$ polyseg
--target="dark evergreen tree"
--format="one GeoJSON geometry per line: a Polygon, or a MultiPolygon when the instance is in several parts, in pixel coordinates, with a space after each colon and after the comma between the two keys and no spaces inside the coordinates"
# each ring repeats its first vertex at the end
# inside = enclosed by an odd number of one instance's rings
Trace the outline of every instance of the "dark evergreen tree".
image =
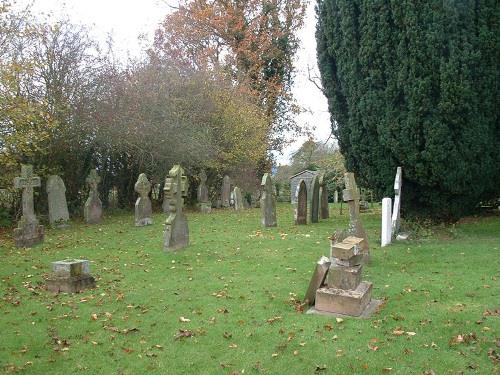
{"type": "Polygon", "coordinates": [[[346,159],[346,168],[356,173],[360,183],[373,189],[380,195],[391,194],[397,165],[403,167],[404,187],[403,207],[408,214],[427,215],[439,219],[452,219],[471,212],[480,201],[498,197],[500,193],[500,127],[499,123],[500,3],[496,0],[444,0],[425,1],[391,0],[318,0],[317,8],[318,20],[316,35],[318,51],[318,61],[325,93],[328,99],[333,131],[339,141],[340,148],[346,159]]]}

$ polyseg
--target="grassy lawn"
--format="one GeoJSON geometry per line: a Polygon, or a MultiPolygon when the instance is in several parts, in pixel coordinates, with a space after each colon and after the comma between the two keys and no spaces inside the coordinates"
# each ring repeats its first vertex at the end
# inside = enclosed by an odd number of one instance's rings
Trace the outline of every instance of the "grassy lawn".
{"type": "Polygon", "coordinates": [[[433,374],[492,374],[500,372],[500,362],[493,363],[494,351],[499,354],[500,320],[500,216],[466,220],[452,227],[438,228],[425,238],[380,248],[380,212],[378,208],[361,215],[369,237],[373,261],[364,268],[364,279],[374,283],[374,297],[387,300],[381,310],[367,320],[347,318],[342,321],[329,317],[303,314],[296,310],[296,302],[303,297],[316,262],[320,256],[329,254],[329,235],[336,229],[345,227],[348,220],[347,211],[340,217],[338,207],[331,208],[332,217],[317,224],[297,227],[292,222],[291,204],[278,204],[278,228],[261,229],[259,209],[242,212],[218,211],[211,214],[188,213],[191,241],[189,248],[177,253],[163,253],[162,215],[156,215],[154,226],[138,228],[133,226],[133,213],[106,217],[102,225],[88,226],[80,222],[65,230],[47,230],[45,243],[29,250],[15,249],[9,239],[2,238],[0,273],[2,300],[0,306],[0,370],[30,374],[330,374],[433,374]],[[43,285],[52,261],[79,257],[91,260],[91,270],[97,281],[97,289],[74,295],[49,293],[43,285]]]}

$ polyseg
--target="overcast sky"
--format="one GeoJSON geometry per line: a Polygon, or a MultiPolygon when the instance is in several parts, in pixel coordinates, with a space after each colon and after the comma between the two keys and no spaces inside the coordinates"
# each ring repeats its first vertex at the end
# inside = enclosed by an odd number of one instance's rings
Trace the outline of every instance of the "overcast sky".
{"type": "MultiPolygon", "coordinates": [[[[33,10],[34,14],[42,14],[57,18],[67,15],[73,22],[83,24],[88,26],[93,37],[101,42],[105,42],[110,33],[113,38],[118,54],[125,59],[128,55],[135,57],[141,54],[141,43],[138,38],[140,34],[151,40],[156,26],[169,10],[168,3],[175,4],[175,0],[33,0],[20,0],[19,5],[34,2],[33,10]]],[[[298,123],[302,125],[308,125],[315,128],[314,135],[317,140],[326,141],[330,134],[330,125],[326,99],[318,89],[308,79],[308,66],[317,74],[316,56],[314,0],[308,6],[305,25],[299,33],[301,41],[301,48],[298,54],[296,63],[297,75],[294,87],[294,94],[298,101],[307,111],[298,117],[298,123]]],[[[286,148],[284,155],[277,157],[279,163],[286,164],[291,153],[300,147],[305,138],[299,138],[286,148]]]]}

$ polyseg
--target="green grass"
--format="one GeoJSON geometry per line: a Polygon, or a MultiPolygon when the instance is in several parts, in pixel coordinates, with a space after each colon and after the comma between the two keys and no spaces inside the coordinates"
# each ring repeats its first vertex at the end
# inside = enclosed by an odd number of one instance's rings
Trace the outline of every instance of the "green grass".
{"type": "Polygon", "coordinates": [[[133,227],[133,214],[106,217],[102,225],[88,226],[78,222],[65,230],[47,230],[45,243],[32,249],[15,249],[4,234],[0,268],[2,300],[0,307],[0,370],[30,374],[337,374],[420,374],[432,370],[437,374],[497,374],[500,366],[489,358],[499,335],[499,315],[482,316],[486,310],[500,309],[499,264],[500,217],[487,217],[465,221],[452,227],[441,228],[425,238],[380,248],[379,209],[361,215],[369,236],[373,261],[364,268],[364,279],[374,282],[374,297],[387,300],[380,312],[366,320],[345,318],[341,323],[330,317],[303,314],[296,311],[294,301],[302,298],[318,257],[329,254],[329,235],[336,229],[345,228],[348,220],[347,212],[340,216],[337,207],[331,209],[333,217],[318,224],[297,227],[293,225],[291,204],[280,204],[278,208],[278,228],[261,229],[259,210],[248,210],[240,214],[230,211],[217,211],[209,215],[188,213],[192,245],[179,253],[164,253],[162,249],[162,215],[155,215],[154,226],[139,228],[133,227]],[[49,293],[43,285],[52,261],[79,257],[91,260],[91,271],[97,280],[98,288],[73,295],[49,293]],[[474,339],[454,344],[453,337],[474,333],[474,339]],[[192,332],[194,336],[175,338],[181,329],[192,332]],[[179,317],[188,318],[190,322],[180,322],[179,317]]]}

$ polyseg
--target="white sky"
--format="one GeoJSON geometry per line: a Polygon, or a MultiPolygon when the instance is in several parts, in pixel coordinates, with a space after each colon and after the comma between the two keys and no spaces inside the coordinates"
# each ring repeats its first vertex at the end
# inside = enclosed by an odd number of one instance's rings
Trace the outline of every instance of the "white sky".
{"type": "MultiPolygon", "coordinates": [[[[99,41],[104,43],[110,33],[113,38],[118,56],[139,56],[143,42],[139,42],[138,35],[143,35],[151,41],[156,26],[170,9],[167,4],[176,4],[175,0],[24,0],[18,0],[18,5],[27,4],[33,2],[33,13],[56,18],[66,15],[74,22],[83,24],[88,26],[93,37],[99,41]]],[[[313,133],[316,140],[326,141],[330,134],[330,123],[326,99],[323,95],[308,79],[308,66],[315,70],[313,74],[317,75],[315,31],[315,0],[310,0],[307,11],[305,25],[299,33],[301,41],[301,47],[296,60],[297,76],[293,90],[298,103],[308,111],[296,118],[299,124],[314,127],[313,133]]],[[[284,164],[288,162],[291,153],[299,148],[306,138],[302,137],[297,139],[285,149],[284,155],[277,155],[278,163],[284,164]]]]}

